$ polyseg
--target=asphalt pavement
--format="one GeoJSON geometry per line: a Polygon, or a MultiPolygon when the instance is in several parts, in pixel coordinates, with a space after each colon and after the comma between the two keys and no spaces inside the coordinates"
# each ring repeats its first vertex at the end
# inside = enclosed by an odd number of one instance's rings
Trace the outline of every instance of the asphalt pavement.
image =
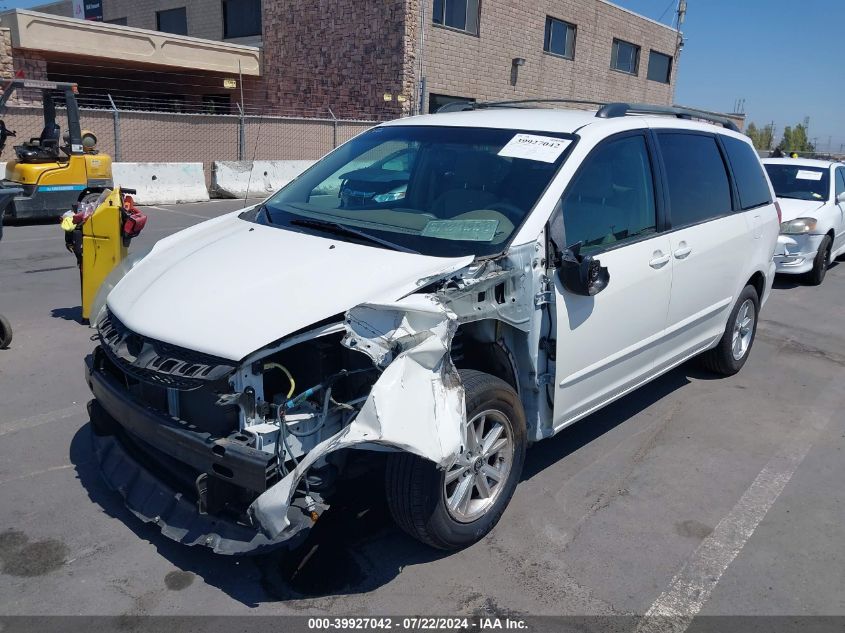
{"type": "MultiPolygon", "coordinates": [[[[302,548],[292,554],[233,558],[179,545],[136,519],[100,480],[90,448],[83,360],[93,347],[92,330],[80,323],[79,275],[56,224],[7,227],[0,249],[0,312],[12,322],[15,333],[10,349],[0,351],[0,615],[65,614],[147,615],[286,614],[372,615],[377,614],[526,614],[611,615],[676,612],[715,615],[845,615],[845,264],[834,264],[821,288],[779,278],[763,316],[749,361],[738,376],[716,379],[690,362],[529,450],[522,482],[497,528],[479,543],[457,554],[433,551],[406,536],[390,523],[378,477],[355,481],[343,502],[325,513],[302,548]]],[[[131,248],[142,249],[172,232],[241,206],[236,200],[148,208],[148,226],[131,248]]]]}

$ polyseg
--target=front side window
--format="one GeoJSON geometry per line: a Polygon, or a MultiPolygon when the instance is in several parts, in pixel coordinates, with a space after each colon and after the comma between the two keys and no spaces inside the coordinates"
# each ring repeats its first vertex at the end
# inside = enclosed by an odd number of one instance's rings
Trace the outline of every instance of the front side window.
{"type": "Polygon", "coordinates": [[[268,200],[262,207],[244,213],[241,218],[286,229],[435,256],[490,255],[502,252],[558,170],[574,137],[565,134],[499,129],[423,126],[387,126],[370,130],[332,152],[268,200]]]}
{"type": "Polygon", "coordinates": [[[223,0],[224,39],[262,35],[261,11],[261,0],[223,0]]]}
{"type": "Polygon", "coordinates": [[[570,59],[574,59],[576,26],[558,19],[547,16],[545,30],[544,51],[570,59]]]}
{"type": "Polygon", "coordinates": [[[182,35],[188,35],[186,11],[184,6],[179,8],[171,9],[157,12],[157,30],[163,32],[182,35]]]}
{"type": "Polygon", "coordinates": [[[836,180],[835,191],[837,197],[843,193],[845,193],[845,168],[836,168],[836,180]]]}
{"type": "Polygon", "coordinates": [[[433,23],[465,31],[477,35],[479,30],[478,26],[479,18],[479,0],[433,0],[433,23]]]}
{"type": "Polygon", "coordinates": [[[588,157],[566,192],[562,202],[566,246],[581,242],[581,253],[589,253],[613,247],[619,244],[652,234],[656,231],[656,213],[652,169],[644,136],[637,135],[610,141],[601,146],[588,157]]]}
{"type": "Polygon", "coordinates": [[[814,201],[826,201],[829,195],[830,187],[830,169],[789,163],[764,164],[777,197],[784,198],[814,201]]]}
{"type": "Polygon", "coordinates": [[[640,51],[640,47],[634,44],[620,40],[614,38],[612,46],[611,68],[626,73],[634,75],[638,75],[638,70],[640,51]]]}
{"type": "Polygon", "coordinates": [[[669,194],[671,224],[675,228],[694,224],[725,215],[732,211],[732,204],[729,181],[724,163],[715,138],[709,135],[670,132],[658,134],[658,141],[666,171],[669,194]]]}
{"type": "Polygon", "coordinates": [[[771,203],[771,194],[757,155],[750,144],[732,137],[722,136],[722,140],[735,178],[741,209],[745,210],[771,203]]]}
{"type": "Polygon", "coordinates": [[[653,50],[649,52],[649,59],[647,75],[647,79],[663,83],[670,83],[672,62],[672,57],[653,50]]]}

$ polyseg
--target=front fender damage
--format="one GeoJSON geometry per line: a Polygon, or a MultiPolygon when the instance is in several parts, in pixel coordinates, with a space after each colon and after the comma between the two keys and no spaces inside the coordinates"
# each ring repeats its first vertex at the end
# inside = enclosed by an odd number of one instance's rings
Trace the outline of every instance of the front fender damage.
{"type": "Polygon", "coordinates": [[[458,326],[457,316],[432,295],[411,295],[405,299],[387,304],[361,304],[346,313],[344,345],[367,355],[382,372],[356,417],[338,433],[316,445],[288,475],[257,498],[248,509],[252,519],[269,537],[275,538],[288,527],[287,511],[297,485],[310,466],[327,454],[341,449],[368,444],[386,445],[423,457],[445,469],[453,464],[461,449],[465,412],[464,389],[450,356],[451,341],[458,326]]]}

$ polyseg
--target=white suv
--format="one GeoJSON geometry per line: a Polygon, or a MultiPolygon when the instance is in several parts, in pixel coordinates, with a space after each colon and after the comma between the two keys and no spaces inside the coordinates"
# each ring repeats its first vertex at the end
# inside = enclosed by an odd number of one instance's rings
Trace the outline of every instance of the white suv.
{"type": "Polygon", "coordinates": [[[595,112],[517,108],[509,105],[396,120],[367,131],[332,152],[263,204],[208,221],[162,240],[141,261],[131,261],[109,280],[110,293],[97,321],[99,344],[87,361],[95,446],[106,480],[142,520],[155,522],[171,538],[230,554],[297,542],[332,502],[336,481],[368,467],[384,466],[388,502],[399,526],[435,548],[458,549],[478,540],[497,523],[518,484],[527,448],[699,353],[715,372],[732,375],[745,364],[754,339],[758,315],[770,292],[779,222],[770,185],[751,144],[726,121],[720,126],[688,119],[710,115],[679,109],[611,104],[595,112]]]}
{"type": "Polygon", "coordinates": [[[812,285],[821,285],[831,261],[840,254],[845,253],[845,164],[835,162],[807,159],[767,159],[763,162],[775,190],[783,216],[775,259],[778,273],[793,274],[804,274],[812,285]]]}

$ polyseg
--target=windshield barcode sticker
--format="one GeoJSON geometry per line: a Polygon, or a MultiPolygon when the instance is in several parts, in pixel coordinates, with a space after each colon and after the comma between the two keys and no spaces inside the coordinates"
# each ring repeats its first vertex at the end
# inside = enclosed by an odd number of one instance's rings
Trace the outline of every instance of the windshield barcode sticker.
{"type": "Polygon", "coordinates": [[[796,179],[806,180],[817,181],[821,180],[823,176],[823,172],[806,170],[798,170],[796,175],[796,179]]]}
{"type": "Polygon", "coordinates": [[[550,163],[554,163],[565,149],[570,145],[571,140],[521,133],[516,135],[498,152],[499,156],[525,159],[550,163]]]}

